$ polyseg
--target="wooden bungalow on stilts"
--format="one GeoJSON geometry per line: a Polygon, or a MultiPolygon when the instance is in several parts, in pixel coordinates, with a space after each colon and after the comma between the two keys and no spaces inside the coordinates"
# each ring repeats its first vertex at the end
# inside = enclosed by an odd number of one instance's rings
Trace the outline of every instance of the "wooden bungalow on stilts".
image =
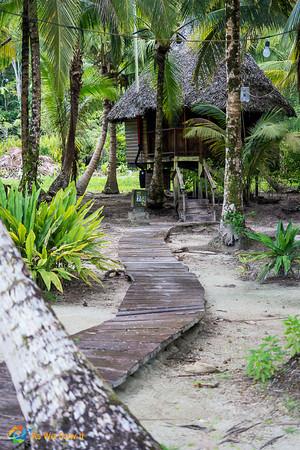
{"type": "MultiPolygon", "coordinates": [[[[186,121],[197,117],[192,110],[193,106],[202,103],[211,104],[225,111],[227,98],[226,83],[226,72],[225,61],[221,62],[213,78],[206,83],[202,80],[195,81],[193,76],[198,54],[183,42],[174,46],[171,52],[179,70],[182,92],[178,93],[182,100],[182,109],[176,123],[171,126],[166,121],[163,131],[164,148],[163,153],[164,181],[166,190],[170,189],[172,179],[175,174],[174,187],[175,205],[178,210],[182,220],[193,220],[208,219],[206,210],[201,213],[201,209],[210,202],[214,204],[214,183],[208,167],[205,161],[210,155],[210,150],[199,138],[187,139],[185,135],[186,121]],[[184,192],[184,184],[181,170],[186,168],[194,171],[198,174],[191,198],[189,200],[184,192]]],[[[141,187],[148,187],[151,180],[154,158],[155,134],[156,96],[151,74],[144,72],[140,78],[140,86],[138,92],[135,83],[129,88],[113,108],[109,115],[109,121],[125,123],[127,158],[129,166],[140,168],[140,181],[141,187]]],[[[293,109],[258,66],[252,56],[246,53],[242,67],[242,85],[249,88],[250,96],[247,102],[242,102],[244,131],[252,125],[265,113],[275,108],[280,109],[288,116],[296,115],[293,109]]]]}

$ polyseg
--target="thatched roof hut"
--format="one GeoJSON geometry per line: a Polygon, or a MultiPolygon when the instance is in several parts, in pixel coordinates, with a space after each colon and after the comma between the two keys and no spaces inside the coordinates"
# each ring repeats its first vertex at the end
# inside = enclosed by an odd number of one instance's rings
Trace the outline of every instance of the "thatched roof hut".
{"type": "MultiPolygon", "coordinates": [[[[214,105],[221,109],[225,110],[227,97],[226,88],[226,69],[224,60],[220,65],[211,82],[204,83],[200,79],[197,84],[193,81],[193,77],[197,56],[194,50],[183,44],[179,44],[173,48],[172,53],[177,63],[180,70],[181,83],[183,92],[183,106],[189,108],[198,103],[209,103],[214,105]]],[[[242,104],[244,111],[254,113],[261,113],[269,111],[274,108],[282,108],[288,116],[292,116],[296,114],[288,101],[283,97],[249,54],[246,53],[242,67],[242,72],[243,86],[250,86],[250,102],[242,104]]],[[[147,111],[156,110],[156,100],[155,91],[152,84],[150,73],[143,73],[140,78],[140,89],[137,94],[135,83],[127,90],[111,111],[109,117],[109,121],[124,121],[135,118],[139,116],[144,116],[147,111]]]]}

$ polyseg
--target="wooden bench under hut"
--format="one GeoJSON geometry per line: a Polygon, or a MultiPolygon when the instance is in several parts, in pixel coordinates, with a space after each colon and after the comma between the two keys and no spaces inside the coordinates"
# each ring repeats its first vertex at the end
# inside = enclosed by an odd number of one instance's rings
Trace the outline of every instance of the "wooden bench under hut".
{"type": "MultiPolygon", "coordinates": [[[[227,99],[226,82],[226,69],[224,60],[220,65],[211,80],[206,83],[202,80],[194,81],[194,73],[198,54],[192,49],[184,43],[175,45],[171,51],[173,57],[177,64],[182,90],[179,94],[182,99],[182,109],[175,124],[169,125],[166,120],[163,131],[163,156],[165,189],[170,189],[172,175],[175,175],[174,191],[175,197],[175,203],[178,209],[180,201],[181,216],[183,220],[199,219],[200,210],[196,206],[214,202],[214,192],[215,186],[208,167],[204,160],[210,158],[210,150],[199,138],[187,139],[185,133],[187,120],[198,117],[192,110],[193,106],[205,103],[216,106],[225,112],[227,99]],[[189,213],[187,205],[187,198],[182,198],[183,181],[181,169],[188,169],[197,173],[195,186],[191,195],[193,199],[189,213]]],[[[140,168],[141,187],[148,187],[151,180],[154,158],[155,136],[156,96],[151,73],[143,72],[140,77],[138,90],[134,82],[115,105],[109,115],[109,120],[113,122],[125,122],[127,163],[131,166],[140,168]]],[[[246,53],[242,66],[242,85],[249,88],[250,96],[246,102],[242,102],[244,131],[255,124],[262,114],[277,108],[282,110],[287,116],[294,116],[295,112],[288,102],[275,87],[256,63],[252,56],[246,53]]]]}

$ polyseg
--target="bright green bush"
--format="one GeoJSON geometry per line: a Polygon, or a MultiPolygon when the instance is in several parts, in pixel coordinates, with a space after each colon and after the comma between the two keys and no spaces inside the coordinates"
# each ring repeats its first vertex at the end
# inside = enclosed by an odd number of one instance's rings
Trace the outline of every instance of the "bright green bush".
{"type": "Polygon", "coordinates": [[[286,346],[287,351],[284,350],[280,344],[277,336],[269,336],[264,338],[259,346],[255,349],[251,349],[247,361],[246,373],[252,378],[263,383],[271,379],[282,366],[285,359],[300,355],[300,320],[298,316],[290,316],[283,322],[285,327],[284,334],[286,341],[286,346]]]}
{"type": "Polygon", "coordinates": [[[8,151],[12,148],[17,147],[21,148],[21,140],[20,138],[16,136],[17,137],[12,136],[0,141],[0,156],[7,152],[8,151]]]}
{"type": "Polygon", "coordinates": [[[60,291],[62,291],[62,280],[70,280],[74,277],[79,278],[88,284],[90,280],[99,281],[96,270],[105,270],[107,266],[107,261],[100,251],[104,244],[104,235],[99,229],[103,216],[101,208],[90,214],[91,209],[93,205],[92,201],[83,204],[83,197],[78,199],[74,182],[67,189],[59,191],[49,204],[45,202],[39,203],[40,190],[33,189],[32,194],[23,194],[19,192],[17,186],[9,188],[7,194],[3,185],[0,181],[0,218],[7,228],[14,242],[18,248],[33,277],[41,288],[46,288],[50,290],[53,284],[60,291]]]}
{"type": "Polygon", "coordinates": [[[284,322],[285,328],[285,332],[284,332],[287,343],[286,347],[289,350],[292,357],[300,354],[300,321],[299,317],[295,316],[289,316],[284,322]]]}
{"type": "Polygon", "coordinates": [[[248,357],[247,366],[246,370],[248,375],[255,380],[263,382],[263,383],[269,380],[277,371],[279,366],[283,361],[285,353],[282,349],[276,336],[269,336],[264,338],[261,344],[255,349],[250,350],[250,356],[248,357]]]}
{"type": "Polygon", "coordinates": [[[60,163],[62,154],[61,145],[60,141],[58,136],[54,134],[50,135],[43,135],[41,136],[40,147],[40,154],[43,155],[50,156],[55,162],[60,163]]]}
{"type": "Polygon", "coordinates": [[[224,223],[230,225],[235,233],[239,236],[243,235],[245,230],[245,218],[243,214],[237,211],[228,211],[225,215],[224,219],[224,223]]]}
{"type": "Polygon", "coordinates": [[[262,281],[273,271],[277,275],[289,275],[295,267],[299,267],[300,261],[300,241],[295,240],[300,231],[300,228],[294,226],[290,222],[285,229],[282,222],[280,221],[277,226],[275,238],[272,238],[264,233],[260,233],[247,231],[246,236],[258,242],[264,246],[266,250],[245,253],[240,255],[242,262],[251,262],[263,260],[269,261],[264,266],[259,275],[258,280],[262,281]]]}

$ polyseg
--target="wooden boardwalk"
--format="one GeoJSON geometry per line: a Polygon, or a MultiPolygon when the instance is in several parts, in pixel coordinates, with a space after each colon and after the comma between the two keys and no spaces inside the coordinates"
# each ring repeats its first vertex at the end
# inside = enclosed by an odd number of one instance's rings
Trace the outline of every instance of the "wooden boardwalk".
{"type": "MultiPolygon", "coordinates": [[[[126,236],[121,239],[119,246],[119,254],[122,261],[133,280],[115,318],[100,325],[84,331],[74,336],[76,343],[105,379],[114,387],[121,385],[132,374],[201,319],[204,312],[204,291],[196,276],[188,271],[187,267],[175,259],[162,237],[166,227],[154,226],[132,229],[126,236]]],[[[9,374],[3,362],[0,366],[0,450],[16,448],[4,438],[10,428],[24,422],[9,374]]]]}

